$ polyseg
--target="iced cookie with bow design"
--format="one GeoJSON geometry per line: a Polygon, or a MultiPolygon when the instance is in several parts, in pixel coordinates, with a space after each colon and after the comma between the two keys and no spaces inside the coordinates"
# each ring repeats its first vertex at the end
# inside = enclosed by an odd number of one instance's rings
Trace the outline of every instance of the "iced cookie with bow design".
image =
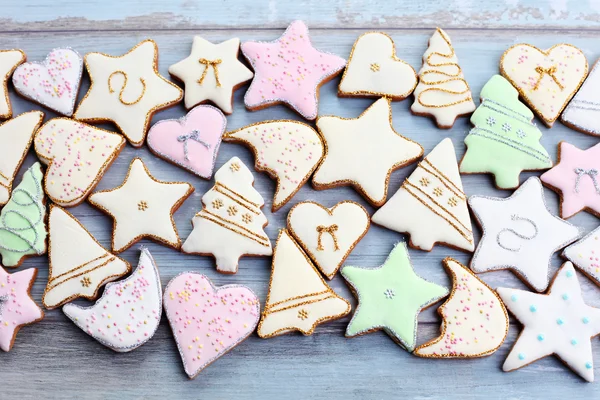
{"type": "Polygon", "coordinates": [[[12,118],[12,107],[8,93],[8,82],[16,68],[26,60],[26,55],[22,50],[15,49],[11,50],[0,50],[0,119],[12,118]]]}
{"type": "Polygon", "coordinates": [[[500,73],[517,89],[524,100],[547,126],[551,128],[569,101],[578,90],[588,74],[588,64],[584,53],[575,46],[568,44],[558,44],[545,51],[528,44],[517,44],[508,49],[502,56],[500,63],[500,73]]]}
{"type": "Polygon", "coordinates": [[[226,118],[220,110],[212,106],[202,105],[194,108],[183,118],[162,120],[153,125],[148,134],[147,143],[150,150],[156,155],[205,179],[211,178],[224,131],[227,123],[226,118]]]}

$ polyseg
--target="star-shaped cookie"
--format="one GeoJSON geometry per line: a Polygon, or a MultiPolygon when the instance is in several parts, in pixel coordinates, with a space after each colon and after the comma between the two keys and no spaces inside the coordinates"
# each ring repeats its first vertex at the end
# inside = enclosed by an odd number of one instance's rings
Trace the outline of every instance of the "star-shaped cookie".
{"type": "Polygon", "coordinates": [[[20,50],[0,50],[0,118],[4,119],[12,117],[12,109],[8,93],[8,81],[16,68],[26,60],[26,56],[24,52],[20,50]]]}
{"type": "Polygon", "coordinates": [[[158,48],[155,42],[151,40],[145,40],[137,45],[124,55],[120,56],[113,56],[101,53],[89,53],[84,56],[85,65],[91,80],[90,88],[76,110],[73,118],[87,122],[113,122],[133,146],[138,147],[143,145],[153,114],[158,111],[169,107],[179,102],[183,96],[183,92],[178,86],[164,78],[158,71],[158,48]]]}
{"type": "Polygon", "coordinates": [[[281,103],[285,103],[305,118],[309,120],[314,120],[318,112],[318,93],[319,87],[340,73],[346,64],[346,60],[333,54],[317,50],[311,43],[308,28],[303,21],[293,21],[280,38],[271,42],[246,42],[241,45],[242,53],[252,66],[255,76],[244,98],[246,107],[251,110],[256,110],[281,103]]]}
{"type": "Polygon", "coordinates": [[[320,190],[341,186],[351,185],[365,197],[373,206],[381,206],[386,201],[389,179],[391,172],[415,161],[423,155],[423,149],[421,145],[397,133],[392,126],[392,113],[390,99],[382,98],[374,103],[356,119],[349,119],[333,116],[319,117],[316,123],[318,129],[326,144],[326,156],[315,173],[312,182],[315,189],[320,190]]]}
{"type": "Polygon", "coordinates": [[[544,185],[560,194],[560,214],[562,218],[569,218],[581,211],[586,210],[600,217],[600,184],[599,180],[600,166],[600,143],[584,151],[566,142],[560,141],[558,148],[558,163],[551,169],[543,174],[540,178],[544,185]]]}
{"type": "Polygon", "coordinates": [[[522,331],[503,365],[503,370],[507,372],[523,367],[549,355],[555,354],[569,367],[590,383],[594,380],[591,338],[600,334],[600,309],[586,305],[583,300],[579,283],[573,265],[567,261],[558,271],[547,294],[538,294],[511,288],[497,288],[498,292],[506,306],[525,327],[522,331]]]}
{"type": "Polygon", "coordinates": [[[195,35],[190,56],[169,67],[169,74],[182,81],[185,85],[185,92],[184,99],[185,107],[189,109],[203,102],[210,101],[227,114],[231,114],[233,110],[233,92],[242,85],[253,77],[253,73],[242,63],[238,59],[240,44],[239,38],[234,38],[218,44],[214,44],[199,36],[195,35]]]}
{"type": "Polygon", "coordinates": [[[95,192],[88,199],[91,204],[113,217],[114,221],[114,229],[112,239],[112,248],[115,253],[123,251],[142,238],[148,237],[166,245],[178,249],[182,246],[172,215],[194,190],[191,184],[184,182],[165,182],[155,179],[150,173],[140,158],[135,158],[131,163],[126,177],[122,185],[114,189],[95,192]]]}
{"type": "Polygon", "coordinates": [[[468,202],[477,220],[483,231],[483,235],[471,261],[471,269],[477,273],[506,269],[510,269],[533,289],[539,292],[545,291],[549,283],[549,268],[551,256],[556,252],[579,238],[581,234],[579,228],[551,214],[546,205],[540,180],[536,177],[531,177],[508,198],[498,198],[482,196],[471,196],[468,202]]]}
{"type": "Polygon", "coordinates": [[[416,274],[413,269],[406,245],[400,242],[394,248],[383,265],[377,268],[364,268],[347,266],[342,269],[341,273],[360,302],[346,331],[346,337],[352,337],[383,329],[395,341],[411,353],[414,349],[416,344],[417,328],[417,318],[420,311],[430,306],[444,297],[448,294],[448,289],[427,281],[416,274]]]}

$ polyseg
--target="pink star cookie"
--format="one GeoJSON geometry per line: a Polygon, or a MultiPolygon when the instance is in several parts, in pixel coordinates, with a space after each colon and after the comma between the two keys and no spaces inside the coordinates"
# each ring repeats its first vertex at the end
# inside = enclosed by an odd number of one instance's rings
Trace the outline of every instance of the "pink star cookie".
{"type": "Polygon", "coordinates": [[[280,103],[285,103],[307,119],[312,121],[316,118],[318,110],[318,90],[320,86],[337,75],[346,66],[346,60],[335,55],[317,50],[311,43],[307,26],[301,21],[293,21],[280,38],[271,42],[246,42],[241,45],[242,52],[255,71],[255,75],[250,87],[245,95],[245,106],[251,110],[256,110],[280,103]]]}
{"type": "Polygon", "coordinates": [[[561,198],[561,209],[560,214],[562,218],[569,218],[582,210],[586,210],[600,217],[600,143],[586,150],[582,150],[562,140],[559,144],[558,153],[558,164],[542,175],[541,179],[544,185],[557,192],[561,198]]]}

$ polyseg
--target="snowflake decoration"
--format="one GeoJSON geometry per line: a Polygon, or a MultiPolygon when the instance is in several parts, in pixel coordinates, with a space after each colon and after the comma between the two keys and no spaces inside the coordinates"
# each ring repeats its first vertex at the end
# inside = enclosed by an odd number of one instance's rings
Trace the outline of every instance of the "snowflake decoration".
{"type": "Polygon", "coordinates": [[[247,213],[242,216],[242,221],[247,224],[252,222],[253,218],[251,217],[253,216],[248,213],[247,213]]]}
{"type": "Polygon", "coordinates": [[[238,210],[236,206],[232,205],[228,207],[227,212],[229,216],[235,216],[237,214],[238,210]]]}
{"type": "Polygon", "coordinates": [[[307,310],[303,309],[302,309],[298,311],[298,318],[302,320],[304,320],[308,318],[309,314],[307,310]]]}
{"type": "Polygon", "coordinates": [[[511,131],[512,128],[510,124],[508,123],[504,123],[502,126],[502,130],[507,133],[511,131]]]}
{"type": "Polygon", "coordinates": [[[439,197],[443,195],[443,191],[440,187],[436,187],[433,191],[433,194],[437,196],[438,197],[439,197]]]}
{"type": "Polygon", "coordinates": [[[526,135],[526,134],[522,129],[518,129],[516,133],[517,136],[521,139],[523,139],[526,135]]]}
{"type": "Polygon", "coordinates": [[[486,119],[487,124],[490,126],[494,126],[496,122],[496,119],[494,117],[490,116],[486,119]]]}
{"type": "Polygon", "coordinates": [[[222,207],[224,204],[222,200],[220,199],[215,199],[212,203],[212,205],[214,209],[218,209],[222,207]]]}
{"type": "Polygon", "coordinates": [[[426,187],[429,185],[430,181],[428,178],[424,177],[422,177],[419,181],[421,185],[421,186],[426,187]]]}
{"type": "Polygon", "coordinates": [[[391,289],[386,289],[384,292],[385,297],[388,299],[392,299],[395,295],[394,291],[391,289]]]}
{"type": "Polygon", "coordinates": [[[89,287],[91,284],[92,283],[90,278],[87,276],[86,276],[80,281],[83,287],[89,287]]]}

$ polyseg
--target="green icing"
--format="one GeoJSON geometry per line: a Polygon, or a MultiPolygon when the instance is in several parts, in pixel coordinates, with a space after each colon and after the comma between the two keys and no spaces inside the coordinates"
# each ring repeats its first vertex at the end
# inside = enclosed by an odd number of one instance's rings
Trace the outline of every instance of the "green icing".
{"type": "Polygon", "coordinates": [[[378,268],[363,268],[347,266],[342,269],[341,274],[352,287],[357,294],[359,301],[358,307],[346,331],[346,336],[353,336],[368,332],[382,327],[388,334],[399,341],[403,347],[412,352],[416,344],[417,316],[422,309],[432,304],[448,294],[448,289],[427,281],[416,275],[412,267],[405,243],[401,243],[394,248],[383,265],[378,268]]]}
{"type": "Polygon", "coordinates": [[[18,265],[24,256],[44,254],[46,247],[45,240],[47,235],[45,222],[46,210],[44,203],[44,194],[42,186],[43,175],[39,163],[35,163],[31,168],[26,171],[21,182],[13,191],[10,199],[0,213],[0,253],[4,265],[9,267],[18,265]]]}
{"type": "Polygon", "coordinates": [[[519,175],[524,170],[540,170],[552,167],[552,162],[547,152],[539,142],[542,135],[541,131],[532,123],[533,113],[522,103],[518,99],[518,92],[506,79],[499,75],[495,75],[484,86],[481,93],[482,103],[472,115],[471,122],[475,126],[464,140],[468,149],[460,165],[460,172],[467,173],[493,173],[497,187],[507,189],[519,187],[519,175]]]}

